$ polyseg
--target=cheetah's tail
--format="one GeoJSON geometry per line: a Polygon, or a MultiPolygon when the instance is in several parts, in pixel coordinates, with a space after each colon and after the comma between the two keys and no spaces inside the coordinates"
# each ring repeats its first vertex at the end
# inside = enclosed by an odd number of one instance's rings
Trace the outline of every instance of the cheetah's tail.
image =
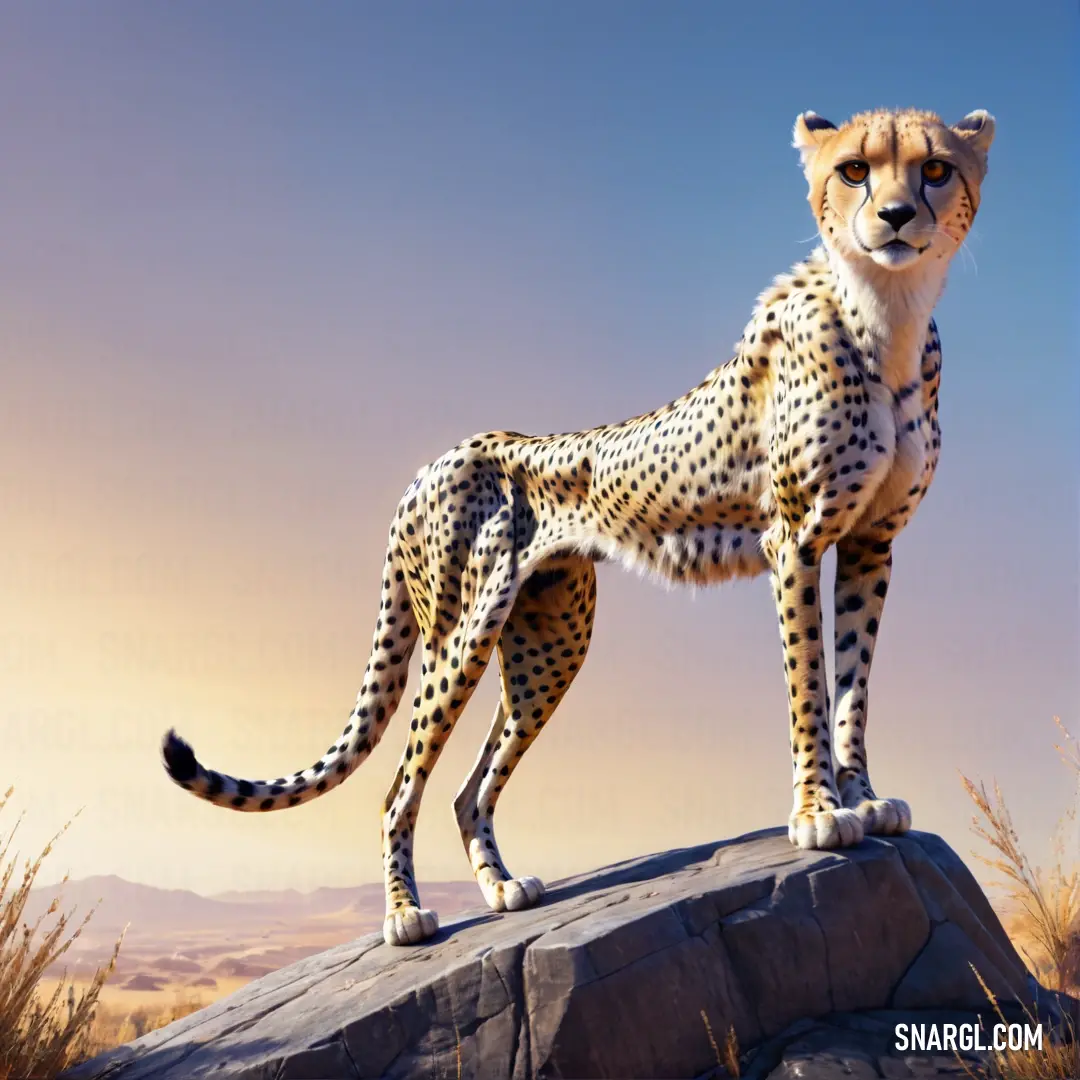
{"type": "Polygon", "coordinates": [[[396,709],[407,682],[409,660],[418,638],[418,627],[402,572],[397,566],[392,543],[386,562],[380,610],[364,681],[341,737],[312,767],[272,781],[238,779],[201,766],[190,745],[170,729],[163,740],[162,751],[166,771],[179,786],[219,806],[245,811],[268,811],[290,807],[312,800],[341,783],[364,761],[379,742],[396,709]]]}

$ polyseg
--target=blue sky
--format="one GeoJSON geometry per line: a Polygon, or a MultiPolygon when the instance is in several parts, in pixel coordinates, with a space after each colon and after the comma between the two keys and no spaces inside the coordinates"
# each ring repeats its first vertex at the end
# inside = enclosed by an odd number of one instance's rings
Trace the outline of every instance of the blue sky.
{"type": "MultiPolygon", "coordinates": [[[[393,774],[403,717],[366,768],[330,801],[258,822],[183,800],[159,774],[156,739],[174,721],[213,765],[238,773],[281,773],[321,749],[352,700],[373,617],[381,547],[396,499],[420,465],[475,430],[570,431],[640,413],[676,396],[729,356],[759,290],[812,246],[813,224],[789,135],[796,113],[809,107],[836,121],[873,106],[917,104],[952,120],[984,107],[999,121],[981,213],[937,313],[944,349],[942,462],[931,495],[900,543],[876,671],[869,750],[886,768],[888,794],[910,794],[919,824],[965,848],[966,808],[955,770],[1002,778],[1020,824],[1044,835],[1070,790],[1051,748],[1055,712],[1077,731],[1078,604],[1076,254],[1077,11],[1067,3],[842,5],[593,2],[585,4],[209,4],[8,5],[0,13],[0,139],[5,150],[0,219],[0,359],[4,372],[0,492],[12,522],[0,544],[8,685],[0,716],[20,797],[41,809],[41,731],[59,739],[56,814],[87,804],[73,869],[203,887],[154,847],[221,843],[221,862],[298,843],[312,884],[377,876],[377,805],[393,774]],[[120,794],[102,791],[88,760],[120,770],[160,818],[130,815],[120,794]],[[335,823],[361,818],[364,844],[348,867],[326,870],[335,823]]],[[[771,601],[762,581],[691,599],[604,570],[596,643],[584,674],[505,799],[504,849],[532,852],[548,877],[635,852],[784,821],[789,797],[782,681],[771,601]],[[559,808],[582,776],[562,763],[613,744],[621,747],[583,825],[559,808]],[[583,828],[582,865],[570,865],[550,837],[583,828]],[[527,801],[551,797],[550,828],[536,832],[527,801]],[[716,753],[682,760],[704,732],[716,753]],[[664,800],[677,776],[686,802],[664,800]]],[[[454,877],[467,872],[446,807],[485,730],[492,687],[484,688],[432,783],[420,875],[454,877]]]]}

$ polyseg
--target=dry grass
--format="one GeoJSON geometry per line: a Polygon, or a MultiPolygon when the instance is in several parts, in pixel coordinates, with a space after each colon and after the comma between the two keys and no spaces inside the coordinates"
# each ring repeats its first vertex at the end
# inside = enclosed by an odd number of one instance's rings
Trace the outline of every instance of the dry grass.
{"type": "Polygon", "coordinates": [[[157,1010],[141,1007],[126,1011],[98,1007],[88,1033],[84,1056],[90,1057],[154,1031],[204,1008],[210,1003],[195,993],[177,991],[171,1003],[157,1010]]]}
{"type": "MultiPolygon", "coordinates": [[[[34,861],[27,860],[18,876],[19,859],[10,849],[18,827],[18,821],[9,833],[0,835],[0,1080],[48,1080],[72,1065],[202,1009],[208,1003],[195,993],[178,993],[172,1003],[155,1011],[143,1007],[127,1011],[105,1009],[98,998],[115,964],[122,940],[118,940],[107,966],[98,969],[80,993],[64,974],[51,993],[44,997],[40,988],[45,970],[58,961],[81,934],[93,911],[71,930],[71,913],[60,913],[59,899],[53,901],[45,915],[29,926],[23,917],[31,889],[44,861],[70,824],[64,826],[34,861]]],[[[12,793],[10,789],[0,800],[1,812],[12,793]]]]}
{"type": "Polygon", "coordinates": [[[1065,1044],[1045,1044],[1041,1050],[1014,1051],[1010,1050],[995,1052],[983,1074],[968,1073],[979,1080],[1080,1080],[1080,1053],[1076,1041],[1065,1044]]]}
{"type": "Polygon", "coordinates": [[[1061,756],[1064,762],[1080,776],[1080,740],[1071,735],[1059,718],[1055,716],[1054,721],[1064,740],[1065,746],[1055,744],[1055,748],[1061,756]]]}
{"type": "Polygon", "coordinates": [[[985,825],[977,818],[973,819],[973,829],[998,854],[994,857],[975,856],[1001,875],[1010,910],[1009,926],[1021,949],[1042,981],[1053,989],[1080,990],[1080,866],[1067,864],[1060,829],[1055,839],[1055,861],[1048,875],[1033,865],[1023,851],[999,786],[995,783],[992,798],[981,783],[977,786],[963,776],[964,786],[984,819],[985,825]]]}
{"type": "MultiPolygon", "coordinates": [[[[965,1074],[973,1080],[1080,1080],[1080,1043],[1070,1020],[1067,1025],[1067,1038],[1052,1043],[1044,1031],[1043,1046],[1039,1049],[994,1051],[986,1066],[977,1073],[964,1063],[965,1074]]],[[[973,968],[975,975],[988,999],[992,1004],[1001,1024],[1007,1022],[993,993],[977,970],[973,968]]],[[[1035,1024],[1036,1020],[1026,1009],[1028,1023],[1035,1024]]]]}
{"type": "MultiPolygon", "coordinates": [[[[977,785],[962,775],[962,783],[981,814],[972,819],[972,830],[987,843],[996,854],[990,858],[976,853],[977,858],[1000,875],[1010,911],[1009,925],[1019,945],[1043,983],[1054,989],[1080,993],[1080,859],[1066,837],[1076,822],[1076,808],[1070,808],[1059,821],[1054,836],[1054,864],[1046,874],[1025,855],[998,783],[994,784],[992,798],[983,784],[977,785]]],[[[1063,760],[1080,775],[1080,758],[1076,741],[1055,717],[1066,744],[1057,748],[1063,760]]]]}
{"type": "MultiPolygon", "coordinates": [[[[988,857],[976,853],[977,858],[999,874],[1011,912],[1008,929],[1043,985],[1073,994],[1080,994],[1080,860],[1066,836],[1076,822],[1075,805],[1060,818],[1054,833],[1054,864],[1046,874],[1031,862],[1023,850],[999,786],[995,782],[991,799],[984,786],[960,777],[980,816],[973,817],[972,830],[988,843],[995,855],[988,857]]],[[[991,1080],[1080,1080],[1080,1035],[1069,1021],[1065,1040],[1051,1042],[1045,1030],[1042,1049],[994,1051],[981,1076],[991,1080]]],[[[1055,720],[1065,742],[1055,746],[1066,765],[1076,772],[1080,784],[1080,745],[1057,717],[1055,720]]],[[[976,976],[1002,1022],[1006,1022],[996,1000],[977,971],[976,976]]],[[[1029,1024],[1037,1021],[1028,1013],[1029,1024]]]]}
{"type": "Polygon", "coordinates": [[[734,1026],[730,1025],[725,1041],[724,1051],[722,1055],[715,1038],[706,1012],[703,1008],[700,1012],[708,1037],[719,1068],[725,1071],[725,1075],[736,1080],[740,1077],[740,1058],[738,1041],[734,1026]]]}
{"type": "MultiPolygon", "coordinates": [[[[18,821],[9,833],[0,835],[0,1080],[48,1080],[87,1055],[98,996],[114,965],[121,944],[118,940],[109,963],[95,973],[88,986],[78,995],[64,977],[49,998],[42,999],[38,987],[44,971],[67,951],[92,915],[92,911],[69,933],[71,913],[60,913],[58,900],[31,926],[23,921],[26,904],[38,872],[56,840],[69,828],[67,823],[34,861],[27,859],[18,875],[19,858],[10,848],[18,827],[18,821]]],[[[4,809],[13,791],[9,789],[0,800],[0,812],[4,809]]]]}
{"type": "Polygon", "coordinates": [[[739,1045],[733,1024],[729,1029],[725,1042],[724,1059],[730,1077],[736,1078],[740,1077],[739,1045]]]}

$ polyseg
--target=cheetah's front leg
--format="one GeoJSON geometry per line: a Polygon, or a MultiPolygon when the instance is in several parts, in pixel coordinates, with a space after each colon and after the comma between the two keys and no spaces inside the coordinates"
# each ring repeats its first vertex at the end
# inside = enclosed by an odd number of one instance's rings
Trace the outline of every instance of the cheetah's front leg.
{"type": "Polygon", "coordinates": [[[867,718],[868,682],[875,644],[889,583],[892,563],[891,540],[886,534],[844,537],[837,545],[835,655],[836,684],[833,735],[838,770],[837,781],[843,806],[856,812],[867,834],[893,834],[907,831],[911,825],[911,813],[907,802],[897,799],[878,799],[868,776],[865,737],[867,718]]]}
{"type": "Polygon", "coordinates": [[[834,779],[828,725],[828,703],[821,627],[820,590],[820,553],[809,546],[797,547],[792,541],[779,545],[774,559],[773,581],[782,637],[789,700],[794,780],[794,806],[789,822],[789,837],[792,843],[803,849],[844,847],[856,844],[863,838],[863,827],[853,810],[843,808],[834,779]]]}

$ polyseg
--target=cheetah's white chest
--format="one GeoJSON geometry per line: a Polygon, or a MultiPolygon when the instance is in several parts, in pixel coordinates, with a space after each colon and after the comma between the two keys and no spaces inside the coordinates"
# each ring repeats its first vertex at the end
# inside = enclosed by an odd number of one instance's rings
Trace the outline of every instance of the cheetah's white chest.
{"type": "Polygon", "coordinates": [[[921,398],[916,395],[894,405],[891,389],[880,385],[875,390],[871,421],[889,453],[880,471],[880,480],[862,520],[874,523],[889,518],[897,529],[903,526],[918,505],[932,477],[937,460],[936,439],[921,398]]]}

